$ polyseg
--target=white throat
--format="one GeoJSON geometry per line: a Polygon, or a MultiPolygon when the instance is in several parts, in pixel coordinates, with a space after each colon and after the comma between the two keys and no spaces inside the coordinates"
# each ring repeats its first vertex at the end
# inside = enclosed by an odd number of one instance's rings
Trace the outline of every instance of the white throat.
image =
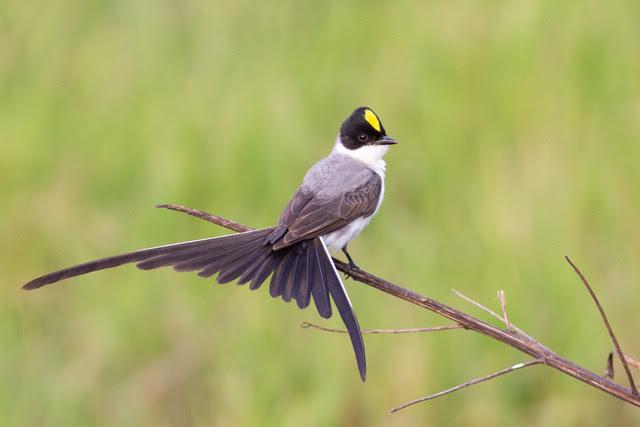
{"type": "Polygon", "coordinates": [[[366,145],[353,150],[347,148],[341,143],[339,134],[338,136],[331,154],[338,154],[350,157],[363,163],[379,175],[384,179],[385,174],[386,164],[383,158],[387,151],[388,146],[384,145],[366,145]]]}

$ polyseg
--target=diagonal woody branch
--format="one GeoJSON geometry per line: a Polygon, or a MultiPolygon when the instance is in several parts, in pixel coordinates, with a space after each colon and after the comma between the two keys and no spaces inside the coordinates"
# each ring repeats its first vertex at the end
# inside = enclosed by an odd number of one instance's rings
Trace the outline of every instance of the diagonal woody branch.
{"type": "Polygon", "coordinates": [[[581,271],[571,260],[568,256],[564,257],[582,281],[597,307],[611,340],[622,363],[630,385],[633,395],[638,396],[639,394],[632,375],[629,366],[615,335],[602,306],[588,281],[581,271]]]}
{"type": "MultiPolygon", "coordinates": [[[[561,356],[537,342],[514,332],[501,329],[437,301],[400,286],[357,268],[349,268],[348,264],[334,258],[335,265],[341,271],[350,275],[353,279],[393,296],[433,312],[457,323],[466,329],[471,330],[499,341],[523,353],[533,357],[541,363],[575,379],[633,405],[640,407],[640,397],[630,389],[620,385],[605,377],[598,375],[579,365],[561,356]]],[[[251,230],[251,228],[215,215],[178,205],[161,205],[160,207],[186,213],[232,230],[241,232],[251,230]]]]}

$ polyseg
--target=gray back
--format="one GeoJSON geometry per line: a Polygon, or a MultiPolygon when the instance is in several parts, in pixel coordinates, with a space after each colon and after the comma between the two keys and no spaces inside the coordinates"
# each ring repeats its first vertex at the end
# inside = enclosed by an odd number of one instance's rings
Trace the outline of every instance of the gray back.
{"type": "Polygon", "coordinates": [[[341,154],[332,154],[327,157],[322,159],[312,166],[305,176],[302,184],[302,188],[313,193],[318,198],[327,198],[329,199],[353,190],[366,184],[375,173],[362,162],[341,154]]]}

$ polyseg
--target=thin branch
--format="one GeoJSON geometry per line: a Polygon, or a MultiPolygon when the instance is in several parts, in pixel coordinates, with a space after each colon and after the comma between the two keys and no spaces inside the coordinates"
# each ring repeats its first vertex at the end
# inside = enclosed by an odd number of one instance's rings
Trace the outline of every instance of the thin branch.
{"type": "Polygon", "coordinates": [[[502,317],[492,310],[478,302],[463,294],[457,290],[452,288],[452,292],[464,300],[482,310],[486,312],[495,318],[499,320],[504,323],[505,323],[505,321],[503,317],[502,317]]]}
{"type": "MultiPolygon", "coordinates": [[[[456,324],[448,325],[420,328],[392,329],[363,329],[360,331],[364,334],[396,334],[419,333],[441,331],[457,329],[464,329],[464,327],[456,324]]],[[[347,333],[348,331],[341,329],[336,329],[324,327],[319,325],[307,322],[303,322],[301,325],[302,328],[312,328],[328,332],[341,333],[347,333]]]]}
{"type": "Polygon", "coordinates": [[[204,220],[217,225],[239,232],[244,232],[254,230],[250,227],[248,227],[217,215],[210,214],[199,210],[175,204],[162,204],[155,207],[162,208],[181,212],[204,220]]]}
{"type": "MultiPolygon", "coordinates": [[[[541,361],[547,366],[628,403],[640,407],[640,396],[636,395],[630,389],[620,385],[605,377],[596,374],[562,357],[534,340],[524,337],[518,333],[504,330],[432,299],[402,287],[362,270],[350,270],[348,264],[334,258],[334,263],[337,269],[344,273],[349,273],[353,279],[392,296],[433,312],[462,326],[466,329],[471,330],[501,342],[521,352],[541,361]]],[[[233,230],[249,230],[250,228],[226,219],[178,205],[161,205],[165,208],[187,213],[215,224],[224,226],[233,230]]]]}
{"type": "Polygon", "coordinates": [[[525,362],[519,363],[488,375],[470,380],[450,388],[434,394],[407,402],[392,409],[390,412],[393,413],[418,403],[424,402],[430,400],[452,393],[456,391],[479,383],[484,382],[508,373],[527,367],[543,363],[543,360],[532,360],[525,362]]]}
{"type": "Polygon", "coordinates": [[[640,361],[631,357],[627,355],[624,355],[624,357],[628,364],[634,367],[635,368],[640,370],[640,361]]]}
{"type": "Polygon", "coordinates": [[[548,352],[552,352],[552,350],[542,344],[537,340],[512,323],[507,323],[507,320],[490,309],[482,304],[454,289],[452,289],[452,292],[464,300],[484,311],[488,313],[492,316],[501,321],[506,326],[508,331],[512,332],[521,336],[540,346],[543,349],[548,352]],[[511,329],[509,331],[509,325],[511,329]]]}
{"type": "Polygon", "coordinates": [[[505,324],[508,331],[512,331],[514,330],[509,320],[506,307],[506,298],[504,290],[499,290],[498,292],[498,296],[501,306],[501,308],[503,316],[503,320],[505,324]]]}
{"type": "Polygon", "coordinates": [[[628,379],[630,387],[634,396],[638,396],[639,393],[630,370],[629,366],[610,324],[603,308],[589,283],[584,275],[570,259],[568,256],[564,257],[579,277],[587,289],[598,309],[612,342],[621,361],[628,379]]]}

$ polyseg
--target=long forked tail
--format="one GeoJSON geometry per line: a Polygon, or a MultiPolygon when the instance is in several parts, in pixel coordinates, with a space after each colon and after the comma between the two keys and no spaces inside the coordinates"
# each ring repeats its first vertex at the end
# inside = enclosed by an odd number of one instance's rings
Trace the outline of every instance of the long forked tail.
{"type": "Polygon", "coordinates": [[[258,230],[218,237],[192,241],[151,248],[100,259],[53,272],[35,279],[24,285],[23,289],[31,290],[73,277],[134,262],[139,269],[148,270],[168,266],[178,271],[197,271],[199,276],[207,278],[217,274],[217,283],[225,283],[238,279],[238,284],[250,283],[249,288],[255,291],[271,275],[269,290],[272,297],[281,297],[288,302],[295,299],[299,308],[307,308],[312,297],[320,316],[328,319],[332,314],[330,299],[332,299],[347,329],[354,349],[361,378],[366,379],[366,360],[363,340],[358,322],[346,292],[327,249],[321,238],[299,242],[291,246],[274,251],[267,240],[274,228],[258,230]]]}

